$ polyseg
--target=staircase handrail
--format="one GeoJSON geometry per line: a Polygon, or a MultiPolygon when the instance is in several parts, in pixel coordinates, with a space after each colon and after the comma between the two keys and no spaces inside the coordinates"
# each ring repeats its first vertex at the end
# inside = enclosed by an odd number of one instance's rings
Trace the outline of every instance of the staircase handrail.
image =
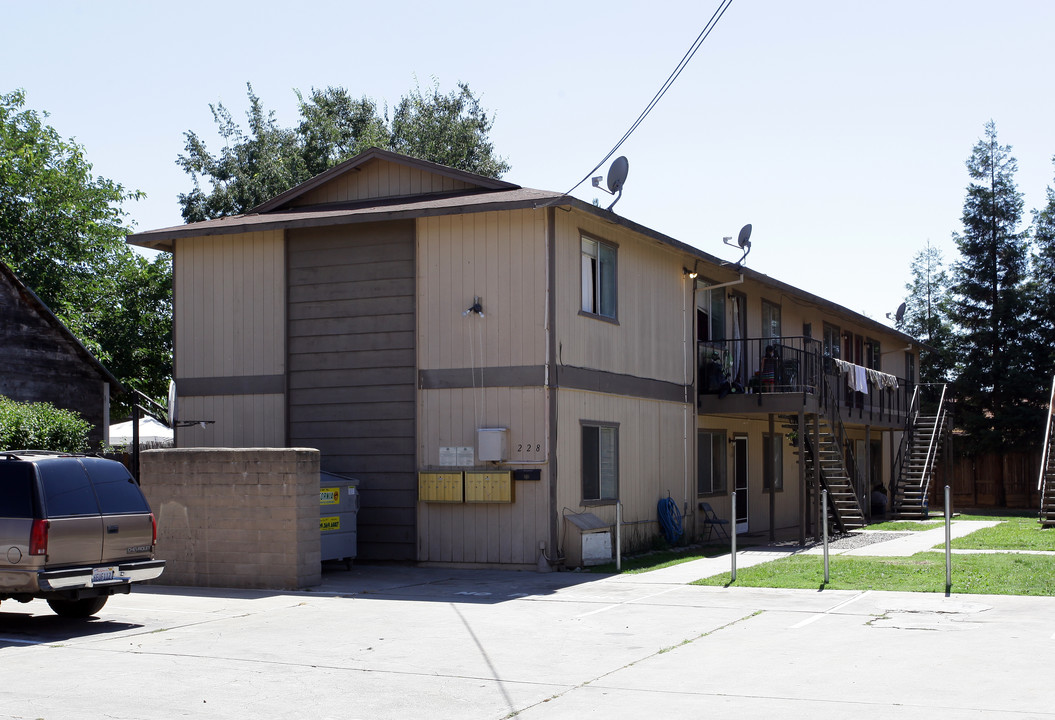
{"type": "Polygon", "coordinates": [[[922,492],[922,496],[925,500],[929,491],[930,473],[937,447],[935,441],[937,439],[939,430],[944,427],[945,417],[946,412],[945,405],[945,398],[947,390],[947,385],[942,383],[942,390],[935,419],[934,427],[931,433],[921,478],[923,481],[922,492]]]}
{"type": "Polygon", "coordinates": [[[1052,417],[1053,405],[1055,405],[1055,376],[1053,376],[1051,395],[1049,399],[1049,411],[1045,429],[1045,436],[1043,445],[1038,484],[1038,491],[1042,491],[1044,487],[1044,482],[1049,454],[1049,444],[1051,436],[1052,417]]]}
{"type": "Polygon", "coordinates": [[[921,385],[916,384],[913,393],[907,412],[906,421],[898,451],[893,465],[891,469],[892,473],[890,488],[890,496],[893,500],[896,496],[899,482],[904,473],[904,465],[908,462],[909,451],[914,433],[915,423],[920,409],[920,391],[921,385]]]}
{"type": "Polygon", "coordinates": [[[849,476],[849,468],[857,469],[856,458],[851,444],[846,441],[846,433],[839,409],[838,403],[828,382],[826,374],[821,374],[821,380],[824,402],[828,409],[827,415],[840,452],[843,458],[844,467],[847,471],[847,475],[851,481],[851,485],[860,510],[862,500],[855,485],[854,478],[849,476]]]}

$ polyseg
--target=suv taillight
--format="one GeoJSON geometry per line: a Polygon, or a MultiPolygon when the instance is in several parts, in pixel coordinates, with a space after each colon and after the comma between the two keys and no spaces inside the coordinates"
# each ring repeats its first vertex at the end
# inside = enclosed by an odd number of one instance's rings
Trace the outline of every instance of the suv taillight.
{"type": "Polygon", "coordinates": [[[45,519],[35,519],[32,525],[30,538],[29,553],[32,556],[42,556],[47,555],[48,541],[48,536],[50,525],[50,521],[45,519]]]}
{"type": "Polygon", "coordinates": [[[157,521],[155,515],[152,513],[150,513],[150,517],[152,525],[152,546],[156,545],[157,533],[157,521]]]}

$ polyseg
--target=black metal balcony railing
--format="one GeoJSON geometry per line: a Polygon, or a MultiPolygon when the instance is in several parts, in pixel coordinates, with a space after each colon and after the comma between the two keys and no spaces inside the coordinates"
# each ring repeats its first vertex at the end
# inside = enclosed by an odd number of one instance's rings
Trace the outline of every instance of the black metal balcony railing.
{"type": "Polygon", "coordinates": [[[830,402],[836,403],[845,422],[876,420],[886,422],[902,422],[907,415],[912,394],[912,385],[901,378],[884,373],[864,372],[865,379],[863,390],[858,383],[860,378],[849,378],[856,368],[824,354],[821,341],[805,337],[782,337],[778,338],[754,338],[699,342],[697,348],[698,371],[697,386],[699,396],[737,394],[796,393],[812,397],[820,407],[830,402]],[[827,380],[831,393],[821,393],[823,379],[827,380]]]}

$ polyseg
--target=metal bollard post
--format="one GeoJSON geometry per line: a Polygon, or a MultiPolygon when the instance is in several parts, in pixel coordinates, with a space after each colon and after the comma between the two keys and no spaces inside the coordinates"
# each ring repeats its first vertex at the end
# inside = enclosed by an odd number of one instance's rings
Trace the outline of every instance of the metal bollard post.
{"type": "Polygon", "coordinates": [[[621,502],[617,502],[616,507],[616,525],[615,529],[616,557],[616,568],[617,572],[621,572],[621,527],[622,521],[621,514],[621,502]]]}
{"type": "Polygon", "coordinates": [[[732,514],[732,522],[730,523],[732,532],[730,533],[731,543],[731,582],[735,582],[736,578],[736,528],[736,491],[731,492],[732,514]]]}
{"type": "Polygon", "coordinates": [[[822,506],[824,510],[822,514],[823,540],[824,576],[824,583],[828,584],[830,579],[829,572],[829,550],[828,533],[827,510],[827,496],[828,492],[826,489],[822,491],[822,506]]]}
{"type": "Polygon", "coordinates": [[[951,497],[950,486],[946,485],[944,489],[945,521],[945,541],[946,563],[946,592],[949,592],[951,588],[951,573],[952,569],[951,564],[951,497]]]}

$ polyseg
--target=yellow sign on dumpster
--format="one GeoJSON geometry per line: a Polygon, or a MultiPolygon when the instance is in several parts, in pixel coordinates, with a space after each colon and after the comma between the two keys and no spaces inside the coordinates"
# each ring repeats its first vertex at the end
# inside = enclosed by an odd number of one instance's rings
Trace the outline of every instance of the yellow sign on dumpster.
{"type": "Polygon", "coordinates": [[[339,504],[340,500],[340,487],[336,487],[332,488],[320,488],[320,505],[330,505],[339,504]]]}
{"type": "Polygon", "coordinates": [[[320,518],[320,531],[339,530],[340,528],[340,516],[332,516],[330,517],[324,517],[320,518]]]}

